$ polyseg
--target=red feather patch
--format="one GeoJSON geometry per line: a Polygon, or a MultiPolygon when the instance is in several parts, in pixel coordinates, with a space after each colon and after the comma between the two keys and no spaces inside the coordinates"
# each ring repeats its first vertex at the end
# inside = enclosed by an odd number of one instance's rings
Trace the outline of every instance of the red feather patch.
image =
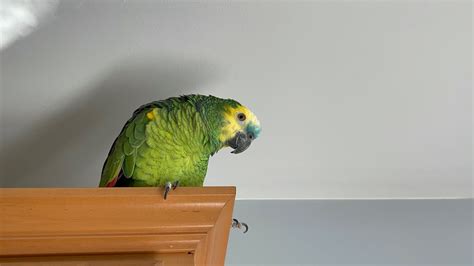
{"type": "Polygon", "coordinates": [[[114,187],[118,180],[119,176],[116,177],[110,181],[106,184],[106,187],[114,187]]]}

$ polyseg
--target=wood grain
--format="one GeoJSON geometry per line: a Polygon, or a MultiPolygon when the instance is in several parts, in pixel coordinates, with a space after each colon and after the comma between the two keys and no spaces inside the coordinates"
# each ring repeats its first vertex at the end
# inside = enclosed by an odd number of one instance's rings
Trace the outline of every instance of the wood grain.
{"type": "Polygon", "coordinates": [[[0,260],[12,260],[32,256],[88,256],[132,253],[163,254],[194,254],[194,265],[224,265],[225,256],[235,197],[235,187],[206,187],[202,188],[180,188],[170,193],[167,200],[163,200],[161,188],[102,188],[80,189],[0,189],[0,260]]]}
{"type": "Polygon", "coordinates": [[[45,256],[13,258],[3,258],[1,265],[16,266],[39,266],[60,266],[107,266],[111,265],[118,266],[159,266],[180,265],[182,266],[194,264],[194,259],[192,254],[185,253],[165,254],[160,254],[147,253],[143,254],[96,255],[55,256],[45,256]]]}

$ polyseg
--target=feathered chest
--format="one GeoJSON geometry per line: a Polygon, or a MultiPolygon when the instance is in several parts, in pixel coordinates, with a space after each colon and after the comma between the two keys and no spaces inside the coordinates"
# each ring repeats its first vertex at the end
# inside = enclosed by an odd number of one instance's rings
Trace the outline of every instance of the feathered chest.
{"type": "Polygon", "coordinates": [[[146,139],[144,145],[138,151],[136,164],[137,168],[133,177],[142,180],[146,180],[155,184],[159,184],[173,180],[180,180],[180,182],[202,182],[207,171],[208,160],[212,152],[206,126],[203,121],[199,113],[184,109],[178,110],[172,112],[155,108],[146,113],[150,121],[147,124],[145,130],[146,139]]]}

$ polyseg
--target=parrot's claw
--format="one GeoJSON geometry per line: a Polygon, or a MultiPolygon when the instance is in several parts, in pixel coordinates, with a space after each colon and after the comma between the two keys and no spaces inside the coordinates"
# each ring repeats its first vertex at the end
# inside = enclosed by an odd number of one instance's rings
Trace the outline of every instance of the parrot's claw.
{"type": "Polygon", "coordinates": [[[168,199],[167,198],[167,196],[169,192],[172,188],[172,184],[169,182],[167,182],[164,189],[164,200],[168,199]]]}
{"type": "Polygon", "coordinates": [[[249,228],[247,224],[246,223],[242,223],[238,221],[238,220],[234,218],[232,221],[232,228],[235,228],[242,229],[242,227],[246,227],[245,228],[243,233],[246,233],[247,232],[249,228]]]}
{"type": "Polygon", "coordinates": [[[179,186],[179,180],[175,180],[177,181],[173,182],[172,187],[173,191],[174,190],[179,186]]]}
{"type": "Polygon", "coordinates": [[[167,198],[168,193],[172,190],[175,190],[179,185],[179,180],[178,180],[171,183],[172,182],[167,182],[164,188],[164,200],[168,199],[167,198]]]}

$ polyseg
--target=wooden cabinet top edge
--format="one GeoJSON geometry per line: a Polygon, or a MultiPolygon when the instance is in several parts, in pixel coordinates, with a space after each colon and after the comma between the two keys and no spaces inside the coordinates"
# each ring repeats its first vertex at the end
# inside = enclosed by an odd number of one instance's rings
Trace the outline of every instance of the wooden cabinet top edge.
{"type": "MultiPolygon", "coordinates": [[[[108,196],[112,195],[119,196],[154,196],[162,192],[164,188],[150,187],[141,187],[97,188],[59,188],[0,188],[0,198],[19,196],[23,197],[32,195],[36,196],[53,194],[56,196],[85,196],[83,195],[92,196],[108,196]]],[[[236,192],[236,188],[233,186],[208,186],[204,187],[180,187],[169,194],[174,197],[191,196],[201,196],[205,195],[214,196],[228,195],[235,196],[236,192]]]]}

